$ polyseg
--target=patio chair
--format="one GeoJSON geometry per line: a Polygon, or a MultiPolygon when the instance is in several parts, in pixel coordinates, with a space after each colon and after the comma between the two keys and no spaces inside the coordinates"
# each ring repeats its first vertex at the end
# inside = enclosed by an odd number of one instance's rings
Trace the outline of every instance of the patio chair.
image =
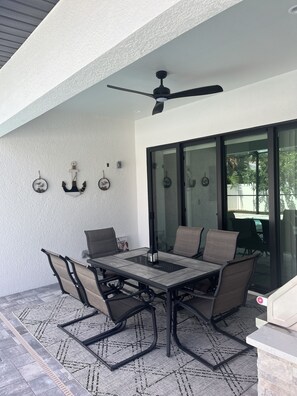
{"type": "MultiPolygon", "coordinates": [[[[118,247],[117,242],[115,231],[113,227],[108,228],[91,230],[84,231],[86,236],[88,248],[88,254],[89,258],[93,259],[97,258],[116,254],[121,252],[118,247]]],[[[110,271],[107,271],[101,268],[97,268],[98,273],[107,278],[115,277],[119,278],[119,282],[121,283],[121,287],[125,287],[124,286],[123,282],[130,287],[138,289],[139,287],[138,283],[126,278],[120,277],[116,274],[110,271]]]]}
{"type": "MultiPolygon", "coordinates": [[[[207,232],[205,245],[201,259],[205,261],[222,265],[230,260],[234,259],[236,251],[237,240],[239,233],[237,232],[221,230],[211,229],[207,232]]],[[[202,280],[198,282],[194,285],[194,289],[206,292],[215,288],[219,277],[215,275],[209,278],[202,280]]]]}
{"type": "MultiPolygon", "coordinates": [[[[155,348],[157,341],[157,330],[155,313],[155,309],[150,303],[154,296],[146,291],[141,290],[132,294],[125,294],[118,290],[110,290],[110,292],[106,292],[101,288],[106,279],[98,280],[95,268],[84,265],[73,259],[65,257],[71,263],[75,275],[86,296],[86,304],[95,309],[95,311],[83,317],[75,319],[66,323],[57,325],[60,328],[87,350],[101,362],[112,371],[142,356],[155,348]],[[151,314],[153,335],[153,339],[150,345],[143,350],[140,344],[141,351],[134,354],[114,364],[108,363],[103,357],[92,350],[89,346],[124,330],[126,325],[126,320],[135,315],[145,310],[151,314]],[[84,340],[80,340],[77,336],[68,331],[65,327],[99,314],[103,314],[109,317],[114,324],[114,327],[84,340]],[[144,297],[145,294],[149,296],[146,300],[144,297]]],[[[106,328],[106,322],[103,327],[106,328]]]]}
{"type": "MultiPolygon", "coordinates": [[[[88,257],[93,259],[105,256],[113,255],[119,253],[116,237],[115,231],[113,227],[108,228],[91,230],[84,230],[86,236],[88,249],[88,257]]],[[[105,277],[109,277],[114,276],[114,273],[108,272],[102,269],[97,270],[105,277]]]]}
{"type": "Polygon", "coordinates": [[[207,232],[205,246],[203,251],[202,260],[218,264],[224,264],[235,257],[237,242],[237,240],[239,233],[237,232],[213,229],[211,229],[207,232]]]}
{"type": "Polygon", "coordinates": [[[86,236],[89,256],[92,259],[115,254],[119,252],[114,228],[110,226],[109,228],[90,230],[84,231],[86,236]]]}
{"type": "Polygon", "coordinates": [[[197,257],[199,250],[201,241],[201,237],[204,227],[195,227],[179,226],[176,232],[176,237],[175,242],[172,253],[174,254],[192,258],[197,257]]]}
{"type": "Polygon", "coordinates": [[[42,248],[41,251],[46,254],[51,268],[58,281],[61,290],[63,294],[68,294],[73,297],[81,301],[85,301],[84,291],[80,288],[76,280],[75,280],[73,272],[70,269],[67,260],[62,256],[42,248]]]}
{"type": "Polygon", "coordinates": [[[238,240],[237,243],[237,247],[243,249],[243,255],[247,254],[251,254],[257,251],[263,252],[264,250],[263,242],[257,231],[254,219],[250,218],[232,218],[231,221],[233,230],[239,232],[238,240]]]}
{"type": "Polygon", "coordinates": [[[203,295],[192,292],[191,294],[193,298],[184,302],[182,297],[176,301],[174,305],[173,322],[173,336],[176,343],[182,350],[208,367],[215,370],[224,364],[252,347],[247,345],[244,340],[237,337],[218,327],[216,323],[237,311],[241,306],[245,305],[249,283],[254,270],[258,254],[241,257],[228,262],[221,267],[219,277],[219,281],[216,289],[212,295],[203,295]],[[177,324],[177,311],[182,307],[191,314],[200,319],[204,320],[211,325],[214,330],[230,338],[240,344],[244,346],[245,349],[237,350],[230,356],[215,364],[212,364],[207,360],[182,343],[178,337],[177,324]]]}

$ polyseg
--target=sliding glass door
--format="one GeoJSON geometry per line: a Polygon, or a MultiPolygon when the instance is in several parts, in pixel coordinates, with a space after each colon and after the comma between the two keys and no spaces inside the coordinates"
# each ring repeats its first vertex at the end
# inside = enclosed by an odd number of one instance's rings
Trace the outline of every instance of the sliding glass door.
{"type": "Polygon", "coordinates": [[[148,176],[150,219],[150,225],[158,250],[170,251],[174,244],[178,225],[204,227],[202,246],[208,229],[215,228],[239,231],[239,235],[236,254],[240,256],[257,252],[259,256],[252,284],[252,290],[261,293],[266,293],[282,285],[297,274],[297,123],[295,122],[241,132],[177,143],[148,149],[148,176]]]}
{"type": "Polygon", "coordinates": [[[215,141],[208,143],[203,143],[184,147],[183,153],[184,185],[184,201],[185,225],[189,226],[204,227],[205,229],[202,235],[202,246],[204,245],[204,241],[207,230],[211,228],[216,229],[218,225],[217,218],[217,189],[216,160],[216,143],[215,141]]]}
{"type": "Polygon", "coordinates": [[[169,251],[174,245],[176,230],[179,224],[179,219],[178,215],[179,211],[178,204],[178,190],[177,185],[178,181],[177,174],[177,155],[176,148],[168,148],[151,152],[151,157],[148,166],[151,166],[150,172],[151,176],[151,204],[152,208],[150,208],[151,212],[150,216],[153,216],[154,232],[154,236],[157,248],[162,251],[169,251]]]}
{"type": "Polygon", "coordinates": [[[253,281],[253,287],[264,292],[271,290],[271,276],[270,257],[269,234],[269,196],[268,173],[268,150],[267,133],[259,133],[257,134],[251,134],[247,136],[225,139],[226,171],[226,188],[227,204],[226,219],[227,229],[239,232],[237,247],[237,254],[242,255],[251,254],[255,252],[260,253],[253,281]]]}
{"type": "Polygon", "coordinates": [[[293,277],[297,274],[296,262],[297,226],[297,127],[284,127],[278,129],[279,157],[279,191],[280,189],[279,199],[280,215],[279,213],[280,227],[280,271],[281,283],[283,284],[293,277]]]}

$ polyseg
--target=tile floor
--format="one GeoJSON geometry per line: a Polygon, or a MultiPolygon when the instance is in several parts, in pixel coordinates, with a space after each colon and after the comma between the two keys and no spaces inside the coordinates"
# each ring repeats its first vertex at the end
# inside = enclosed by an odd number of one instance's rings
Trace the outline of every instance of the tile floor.
{"type": "MultiPolygon", "coordinates": [[[[49,301],[61,293],[57,284],[31,290],[3,297],[0,297],[0,396],[8,396],[12,395],[29,396],[39,395],[46,396],[58,396],[62,395],[73,396],[85,396],[90,395],[71,375],[68,371],[41,346],[27,331],[13,315],[13,310],[29,303],[36,305],[49,301]]],[[[257,386],[255,385],[243,394],[245,396],[257,396],[257,386]]]]}

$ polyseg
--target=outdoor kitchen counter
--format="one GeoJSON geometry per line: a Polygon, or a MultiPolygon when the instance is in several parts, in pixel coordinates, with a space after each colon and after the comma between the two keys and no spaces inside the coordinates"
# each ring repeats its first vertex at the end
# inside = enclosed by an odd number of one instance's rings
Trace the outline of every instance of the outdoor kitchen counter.
{"type": "Polygon", "coordinates": [[[247,343],[257,348],[258,356],[258,396],[277,395],[296,396],[297,392],[297,332],[268,323],[267,323],[251,334],[247,338],[247,343]]]}

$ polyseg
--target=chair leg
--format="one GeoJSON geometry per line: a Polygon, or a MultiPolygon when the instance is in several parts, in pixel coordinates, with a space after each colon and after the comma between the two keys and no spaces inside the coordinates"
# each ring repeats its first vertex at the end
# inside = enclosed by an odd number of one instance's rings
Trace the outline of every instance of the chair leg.
{"type": "Polygon", "coordinates": [[[97,342],[107,338],[120,332],[125,329],[126,321],[119,322],[111,329],[99,334],[89,338],[85,340],[81,340],[70,332],[65,328],[70,325],[93,316],[101,313],[97,311],[83,317],[72,320],[63,324],[56,325],[63,331],[76,341],[109,369],[112,371],[142,356],[151,351],[155,348],[157,341],[157,328],[155,311],[154,307],[150,306],[145,309],[151,313],[153,326],[153,330],[154,336],[152,343],[145,349],[121,361],[114,364],[110,364],[92,350],[89,346],[97,342]]]}
{"type": "MultiPolygon", "coordinates": [[[[178,304],[175,304],[174,308],[173,317],[173,327],[172,332],[174,340],[179,348],[206,366],[214,371],[232,359],[233,359],[239,355],[252,348],[252,346],[248,345],[242,340],[221,329],[216,325],[214,321],[209,322],[215,330],[245,346],[245,348],[236,353],[220,362],[214,365],[191,350],[181,343],[178,337],[177,330],[177,308],[178,304]]],[[[190,311],[193,313],[195,312],[190,311]]]]}

